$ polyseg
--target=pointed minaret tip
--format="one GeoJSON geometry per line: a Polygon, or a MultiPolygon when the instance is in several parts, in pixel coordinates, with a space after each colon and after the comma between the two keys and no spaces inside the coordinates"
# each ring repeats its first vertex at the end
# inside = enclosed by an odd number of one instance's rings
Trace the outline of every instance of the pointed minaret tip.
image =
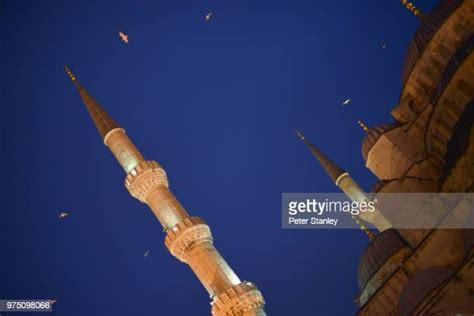
{"type": "Polygon", "coordinates": [[[368,132],[369,128],[368,127],[363,121],[359,120],[358,119],[358,123],[362,129],[366,132],[368,132]]]}
{"type": "Polygon", "coordinates": [[[302,140],[303,140],[304,142],[305,138],[304,134],[297,129],[294,129],[295,134],[302,140]]]}
{"type": "Polygon", "coordinates": [[[323,168],[330,177],[335,183],[340,176],[346,172],[340,167],[333,162],[327,157],[317,148],[310,142],[306,138],[303,133],[296,129],[295,132],[300,139],[304,142],[311,152],[319,162],[323,168]]]}
{"type": "Polygon", "coordinates": [[[64,69],[66,73],[71,80],[72,81],[74,82],[77,81],[76,77],[74,75],[67,65],[64,65],[64,69]]]}
{"type": "Polygon", "coordinates": [[[402,5],[409,11],[411,11],[414,15],[418,17],[422,17],[423,15],[423,13],[411,2],[407,0],[401,0],[402,5]]]}
{"type": "Polygon", "coordinates": [[[352,219],[359,225],[360,229],[366,233],[370,241],[374,240],[374,235],[360,219],[360,217],[359,216],[351,215],[352,219]]]}
{"type": "Polygon", "coordinates": [[[78,91],[82,100],[86,107],[94,123],[102,137],[103,140],[108,133],[114,129],[120,127],[110,116],[97,102],[93,97],[89,95],[85,88],[83,88],[67,65],[64,65],[64,69],[66,73],[71,80],[78,91]]]}

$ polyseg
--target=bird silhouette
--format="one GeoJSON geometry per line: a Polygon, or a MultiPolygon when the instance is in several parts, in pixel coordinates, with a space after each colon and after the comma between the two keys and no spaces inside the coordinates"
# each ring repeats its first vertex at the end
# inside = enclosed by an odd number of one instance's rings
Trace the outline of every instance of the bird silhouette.
{"type": "Polygon", "coordinates": [[[129,42],[129,36],[126,34],[120,31],[119,30],[119,35],[122,41],[128,44],[129,42]]]}
{"type": "Polygon", "coordinates": [[[207,23],[208,23],[213,15],[213,12],[209,12],[205,17],[206,24],[207,23]]]}
{"type": "Polygon", "coordinates": [[[61,214],[60,212],[59,219],[63,219],[69,215],[68,213],[64,212],[62,212],[61,214]]]}
{"type": "Polygon", "coordinates": [[[351,103],[351,99],[349,99],[351,98],[347,99],[340,105],[344,105],[342,106],[347,105],[351,103]]]}

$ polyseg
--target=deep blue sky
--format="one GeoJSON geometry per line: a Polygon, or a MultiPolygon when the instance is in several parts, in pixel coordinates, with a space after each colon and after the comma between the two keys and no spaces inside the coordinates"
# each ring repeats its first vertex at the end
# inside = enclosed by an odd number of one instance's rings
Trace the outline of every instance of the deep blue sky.
{"type": "MultiPolygon", "coordinates": [[[[62,65],[67,63],[88,90],[126,130],[147,158],[159,161],[168,172],[172,189],[189,213],[206,218],[214,233],[217,247],[242,279],[255,282],[264,294],[269,315],[353,314],[358,309],[352,301],[357,292],[356,272],[358,259],[368,241],[360,231],[281,230],[281,192],[334,192],[338,191],[290,129],[298,128],[369,190],[375,179],[365,167],[359,150],[364,134],[355,121],[362,118],[370,125],[391,121],[389,111],[397,102],[401,86],[400,79],[405,50],[419,21],[401,6],[399,0],[361,1],[126,1],[0,1],[1,50],[2,206],[0,217],[0,298],[57,298],[54,315],[209,315],[210,304],[206,292],[189,269],[165,250],[161,227],[147,207],[130,197],[123,184],[125,174],[104,146],[74,88],[63,72],[62,65]],[[129,34],[131,43],[127,46],[118,39],[119,29],[129,34]],[[204,24],[204,14],[214,11],[213,21],[204,24]],[[62,210],[71,215],[63,221],[56,219],[62,210]],[[354,102],[345,108],[339,103],[350,97],[354,102]],[[147,260],[142,257],[147,249],[151,251],[147,260]]],[[[434,1],[417,1],[417,5],[426,10],[432,7],[434,1]]]]}

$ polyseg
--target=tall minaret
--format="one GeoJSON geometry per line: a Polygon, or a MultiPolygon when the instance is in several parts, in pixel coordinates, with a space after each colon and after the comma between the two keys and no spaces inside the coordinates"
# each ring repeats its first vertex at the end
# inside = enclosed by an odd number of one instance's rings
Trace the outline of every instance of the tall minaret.
{"type": "MultiPolygon", "coordinates": [[[[306,138],[300,131],[296,130],[297,136],[304,142],[334,183],[353,201],[363,202],[364,201],[369,201],[366,193],[352,178],[349,174],[336,164],[333,162],[320,151],[311,143],[306,138]]],[[[381,232],[392,227],[392,226],[382,214],[377,209],[373,212],[361,212],[359,216],[363,220],[372,224],[381,232]]],[[[359,223],[361,225],[361,229],[365,231],[369,236],[371,238],[370,232],[359,223]]]]}
{"type": "Polygon", "coordinates": [[[199,217],[191,217],[168,188],[168,181],[165,171],[157,162],[145,159],[129,138],[126,133],[87,92],[80,84],[66,65],[64,69],[76,87],[100,134],[105,144],[111,151],[127,174],[125,181],[125,186],[133,197],[148,205],[160,222],[166,232],[165,244],[171,254],[183,262],[189,265],[208,292],[212,300],[212,314],[216,316],[235,316],[240,315],[249,316],[266,315],[264,311],[264,300],[260,292],[255,285],[249,282],[242,282],[213,245],[213,240],[209,226],[199,217]]]}

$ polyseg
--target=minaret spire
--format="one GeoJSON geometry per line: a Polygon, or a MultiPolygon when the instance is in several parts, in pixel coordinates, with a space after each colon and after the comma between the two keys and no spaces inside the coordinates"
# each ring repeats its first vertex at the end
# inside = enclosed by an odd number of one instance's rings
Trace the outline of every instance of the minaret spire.
{"type": "MultiPolygon", "coordinates": [[[[328,174],[336,186],[337,186],[353,201],[363,202],[368,202],[369,200],[366,193],[362,189],[352,178],[348,173],[332,161],[311,143],[305,137],[302,132],[295,130],[295,132],[300,139],[305,143],[313,154],[317,159],[328,174]]],[[[353,218],[363,231],[368,235],[370,239],[373,238],[373,235],[364,223],[360,219],[371,223],[381,232],[391,227],[391,225],[379,211],[375,210],[374,212],[369,214],[368,212],[362,213],[358,216],[353,216],[353,218]]]]}
{"type": "Polygon", "coordinates": [[[362,121],[360,120],[358,120],[358,123],[359,125],[364,131],[365,132],[367,133],[369,130],[368,126],[362,121]]]}
{"type": "Polygon", "coordinates": [[[423,13],[411,2],[407,0],[401,0],[402,5],[409,11],[413,13],[414,15],[418,17],[422,17],[423,13]]]}
{"type": "Polygon", "coordinates": [[[112,131],[114,129],[120,127],[108,114],[89,94],[82,86],[78,81],[76,77],[68,67],[66,64],[64,68],[67,74],[76,87],[94,123],[102,137],[104,139],[108,132],[112,131]]]}
{"type": "Polygon", "coordinates": [[[194,216],[190,216],[169,188],[168,178],[164,169],[155,161],[145,159],[132,142],[123,128],[119,127],[78,82],[73,73],[65,66],[66,72],[78,90],[105,143],[119,162],[127,174],[125,180],[125,186],[131,195],[139,201],[148,205],[163,227],[166,233],[165,244],[172,255],[189,266],[203,285],[212,299],[212,315],[217,316],[239,315],[252,316],[265,316],[263,295],[254,284],[249,282],[242,282],[218,251],[214,245],[213,238],[210,228],[202,218],[194,216]]]}
{"type": "Polygon", "coordinates": [[[311,143],[307,140],[303,133],[296,129],[295,132],[300,139],[305,143],[316,158],[324,169],[334,182],[343,174],[346,172],[340,167],[333,162],[321,152],[311,143]]]}
{"type": "Polygon", "coordinates": [[[124,129],[120,127],[112,118],[95,100],[78,81],[76,77],[69,68],[65,64],[64,69],[78,91],[92,119],[104,142],[112,152],[125,171],[128,172],[134,168],[138,164],[144,160],[144,158],[128,137],[124,129]]]}
{"type": "Polygon", "coordinates": [[[357,223],[362,231],[367,234],[368,237],[371,242],[374,238],[374,235],[368,228],[363,221],[360,220],[360,216],[352,215],[351,214],[352,219],[357,223]]]}

